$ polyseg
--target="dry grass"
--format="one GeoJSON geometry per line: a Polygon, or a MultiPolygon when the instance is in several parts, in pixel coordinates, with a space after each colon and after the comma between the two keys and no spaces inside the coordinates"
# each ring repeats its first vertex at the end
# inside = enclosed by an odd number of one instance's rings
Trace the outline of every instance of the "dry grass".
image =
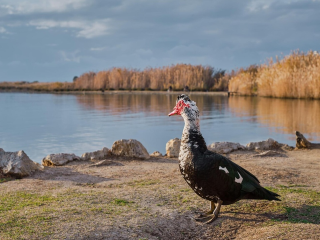
{"type": "Polygon", "coordinates": [[[166,90],[171,87],[175,90],[182,90],[187,86],[192,91],[226,91],[229,79],[228,77],[224,77],[226,71],[222,70],[216,70],[212,67],[208,66],[184,64],[179,64],[160,68],[147,68],[142,71],[136,69],[118,68],[114,68],[105,71],[93,72],[88,72],[83,74],[79,77],[74,77],[73,82],[71,83],[65,83],[57,82],[53,83],[25,82],[0,82],[0,89],[7,89],[45,91],[96,90],[166,90]]]}
{"type": "Polygon", "coordinates": [[[109,70],[96,73],[92,72],[82,74],[79,78],[75,79],[74,84],[75,89],[91,90],[108,89],[123,90],[121,89],[132,90],[167,90],[170,86],[175,90],[182,90],[186,86],[188,86],[190,90],[219,90],[226,89],[225,81],[220,80],[226,72],[222,70],[216,70],[212,67],[199,65],[194,66],[189,64],[178,64],[160,68],[147,68],[142,71],[134,69],[120,68],[113,68],[109,70]]]}
{"type": "Polygon", "coordinates": [[[316,99],[320,98],[320,54],[312,52],[305,53],[298,51],[294,51],[291,55],[283,57],[280,61],[277,57],[275,62],[271,58],[266,65],[264,64],[256,68],[257,72],[253,74],[252,72],[248,71],[250,68],[240,70],[236,76],[231,79],[229,87],[229,91],[238,92],[245,95],[248,95],[256,93],[260,96],[288,98],[309,98],[316,99]]]}
{"type": "Polygon", "coordinates": [[[235,74],[230,80],[229,85],[229,91],[231,92],[235,92],[240,93],[243,95],[251,95],[255,93],[256,93],[257,87],[256,79],[259,71],[259,67],[255,65],[252,65],[247,68],[242,68],[238,71],[235,74]]]}
{"type": "Polygon", "coordinates": [[[7,90],[22,90],[41,91],[69,91],[73,89],[73,83],[63,82],[50,82],[46,83],[42,82],[43,83],[37,82],[28,82],[23,81],[19,82],[0,82],[0,89],[7,90]]]}
{"type": "Polygon", "coordinates": [[[312,52],[304,53],[299,51],[295,51],[289,55],[275,61],[271,58],[267,63],[259,66],[255,65],[228,73],[223,70],[215,69],[209,66],[181,64],[157,68],[147,68],[142,71],[136,69],[118,68],[114,68],[104,71],[83,73],[80,77],[75,77],[72,83],[62,82],[49,83],[27,82],[0,82],[0,89],[8,89],[45,91],[96,90],[153,90],[164,91],[171,87],[174,90],[182,90],[187,86],[192,91],[226,91],[235,92],[245,95],[256,95],[268,97],[291,98],[303,98],[320,99],[320,54],[312,52]]]}
{"type": "Polygon", "coordinates": [[[285,238],[290,239],[315,239],[319,232],[320,197],[316,183],[319,179],[318,171],[319,167],[315,166],[315,171],[311,171],[307,165],[315,161],[309,159],[318,156],[319,151],[303,151],[299,152],[286,152],[290,158],[272,159],[255,159],[251,156],[256,153],[236,153],[231,156],[235,161],[259,177],[264,186],[274,186],[270,189],[281,195],[282,202],[256,201],[241,201],[228,206],[223,206],[220,216],[213,224],[208,225],[195,222],[192,218],[200,212],[208,210],[208,202],[197,196],[184,181],[178,169],[178,161],[159,157],[143,161],[135,161],[113,158],[120,164],[115,165],[96,167],[90,167],[91,162],[74,162],[66,166],[58,167],[47,167],[44,172],[38,172],[31,178],[1,183],[0,188],[0,225],[1,239],[139,239],[267,239],[271,236],[275,239],[285,238]],[[279,166],[281,160],[285,161],[279,166]]]}

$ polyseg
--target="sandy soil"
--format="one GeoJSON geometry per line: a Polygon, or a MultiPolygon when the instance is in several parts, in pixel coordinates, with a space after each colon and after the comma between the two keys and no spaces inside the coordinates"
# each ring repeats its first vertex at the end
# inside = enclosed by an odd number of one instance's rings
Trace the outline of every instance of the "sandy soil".
{"type": "Polygon", "coordinates": [[[178,169],[178,160],[163,157],[142,161],[132,159],[112,158],[103,166],[94,166],[94,162],[74,162],[62,167],[46,167],[44,171],[27,178],[0,183],[0,239],[320,239],[320,149],[295,151],[277,150],[279,154],[273,157],[258,157],[256,152],[237,151],[227,156],[257,176],[263,186],[269,187],[280,194],[282,202],[244,200],[229,206],[223,206],[219,218],[210,225],[197,222],[193,219],[198,213],[209,210],[209,203],[196,195],[184,181],[178,169]]]}

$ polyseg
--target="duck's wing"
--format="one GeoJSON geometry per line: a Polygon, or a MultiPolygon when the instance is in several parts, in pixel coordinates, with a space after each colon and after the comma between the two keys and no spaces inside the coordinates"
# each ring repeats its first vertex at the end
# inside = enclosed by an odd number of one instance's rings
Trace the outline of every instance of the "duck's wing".
{"type": "Polygon", "coordinates": [[[229,159],[219,154],[209,151],[207,151],[205,155],[207,160],[216,163],[211,166],[217,168],[221,171],[220,175],[224,182],[228,182],[230,186],[236,184],[240,184],[242,192],[251,193],[257,197],[261,197],[265,199],[269,199],[270,200],[275,198],[273,197],[278,195],[269,191],[261,186],[259,181],[256,176],[251,173],[245,169],[233,162],[229,159]]]}

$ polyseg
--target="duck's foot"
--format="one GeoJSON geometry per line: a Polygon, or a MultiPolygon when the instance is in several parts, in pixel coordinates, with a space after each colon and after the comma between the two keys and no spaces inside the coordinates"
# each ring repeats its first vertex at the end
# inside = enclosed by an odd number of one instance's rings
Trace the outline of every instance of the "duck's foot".
{"type": "Polygon", "coordinates": [[[216,207],[215,208],[215,203],[211,201],[210,204],[210,210],[208,212],[204,213],[202,213],[196,217],[195,218],[196,221],[205,221],[202,219],[206,219],[210,217],[211,217],[211,216],[213,213],[216,207]]]}
{"type": "Polygon", "coordinates": [[[200,215],[194,218],[194,220],[200,222],[204,222],[211,218],[212,216],[212,214],[208,215],[210,214],[207,215],[203,214],[200,214],[200,215]]]}
{"type": "Polygon", "coordinates": [[[205,218],[211,217],[212,213],[213,215],[213,210],[212,212],[211,211],[204,213],[200,213],[196,218],[195,216],[195,220],[197,220],[197,221],[202,219],[205,218]]]}
{"type": "Polygon", "coordinates": [[[211,216],[211,217],[207,222],[206,220],[205,224],[209,224],[216,220],[218,217],[218,213],[217,216],[214,212],[211,216]]]}
{"type": "MultiPolygon", "coordinates": [[[[211,223],[217,219],[219,214],[222,202],[219,198],[217,206],[214,209],[213,207],[214,211],[212,209],[208,212],[204,214],[200,214],[200,216],[194,219],[197,221],[202,222],[206,222],[204,223],[209,224],[211,223]]],[[[215,205],[212,201],[211,203],[211,208],[212,206],[214,207],[215,205]]]]}

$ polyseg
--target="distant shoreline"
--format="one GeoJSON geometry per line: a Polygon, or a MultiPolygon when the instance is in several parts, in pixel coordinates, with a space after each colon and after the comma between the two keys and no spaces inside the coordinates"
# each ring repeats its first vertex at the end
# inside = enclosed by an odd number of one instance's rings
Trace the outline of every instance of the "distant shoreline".
{"type": "Polygon", "coordinates": [[[59,94],[102,94],[100,95],[107,94],[164,94],[177,95],[182,94],[195,95],[215,95],[228,96],[228,92],[224,91],[210,91],[206,92],[198,91],[191,91],[187,92],[183,91],[154,91],[144,90],[146,91],[136,90],[132,91],[128,90],[106,90],[102,92],[103,91],[65,91],[40,91],[24,89],[0,89],[0,93],[7,93],[11,92],[14,93],[38,93],[59,94]]]}

